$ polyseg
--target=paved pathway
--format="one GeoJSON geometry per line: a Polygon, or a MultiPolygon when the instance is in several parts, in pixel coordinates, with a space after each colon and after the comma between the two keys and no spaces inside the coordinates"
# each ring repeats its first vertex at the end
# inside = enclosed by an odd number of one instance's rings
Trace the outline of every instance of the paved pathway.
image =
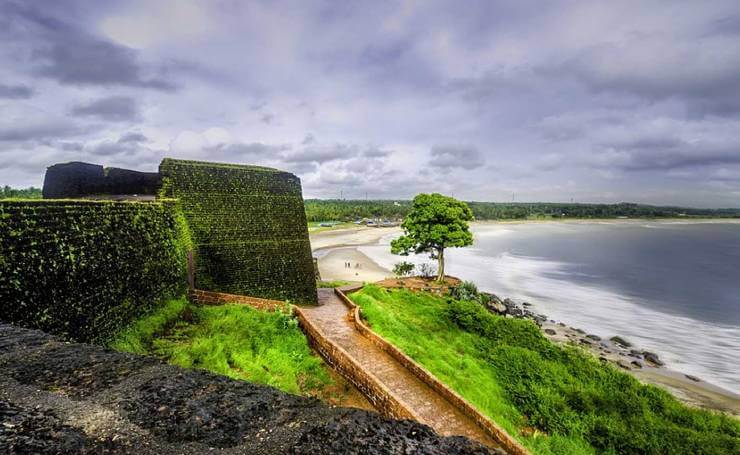
{"type": "Polygon", "coordinates": [[[335,294],[332,289],[319,289],[319,307],[302,307],[304,314],[331,340],[343,348],[369,372],[380,380],[420,418],[423,423],[428,425],[441,435],[462,435],[478,441],[490,447],[499,447],[474,421],[462,413],[443,397],[419,379],[386,352],[378,348],[356,330],[348,315],[349,310],[335,294]]]}

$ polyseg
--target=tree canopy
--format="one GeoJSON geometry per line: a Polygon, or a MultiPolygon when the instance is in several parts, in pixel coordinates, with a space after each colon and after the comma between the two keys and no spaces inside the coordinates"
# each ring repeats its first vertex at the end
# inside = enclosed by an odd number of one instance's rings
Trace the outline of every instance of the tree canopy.
{"type": "Polygon", "coordinates": [[[473,221],[473,213],[467,204],[454,198],[436,193],[428,194],[421,193],[414,198],[411,209],[401,225],[405,234],[391,242],[391,250],[393,254],[407,255],[411,253],[430,253],[431,258],[438,260],[437,280],[444,280],[444,249],[451,247],[465,247],[473,244],[473,236],[469,229],[468,222],[473,221]]]}
{"type": "MultiPolygon", "coordinates": [[[[466,202],[473,212],[475,220],[499,220],[532,219],[555,220],[569,218],[602,219],[621,217],[637,218],[706,217],[740,217],[740,208],[730,209],[719,209],[654,206],[629,203],[607,204],[521,202],[471,202],[466,202]]],[[[308,221],[351,221],[364,218],[377,218],[395,220],[405,218],[413,204],[408,200],[329,200],[307,199],[304,204],[308,221]]]]}

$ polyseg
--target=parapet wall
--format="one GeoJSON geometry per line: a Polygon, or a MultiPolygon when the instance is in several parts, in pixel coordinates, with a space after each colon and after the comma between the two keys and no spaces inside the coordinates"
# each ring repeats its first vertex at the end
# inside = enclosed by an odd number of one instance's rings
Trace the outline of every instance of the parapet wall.
{"type": "Polygon", "coordinates": [[[346,296],[350,293],[359,290],[363,286],[347,288],[336,288],[335,293],[350,310],[350,315],[358,331],[374,344],[394,358],[417,377],[472,419],[509,453],[516,455],[532,455],[529,451],[503,429],[490,419],[479,411],[465,399],[438,379],[434,375],[412,359],[399,349],[376,333],[365,324],[361,317],[361,309],[346,296]]]}
{"type": "Polygon", "coordinates": [[[105,168],[101,165],[79,162],[53,164],[46,171],[42,193],[44,198],[49,199],[86,197],[108,195],[141,195],[155,196],[162,183],[159,173],[143,172],[117,168],[105,168]]]}
{"type": "Polygon", "coordinates": [[[413,411],[405,406],[383,383],[357,363],[344,349],[334,343],[317,327],[305,316],[299,307],[293,307],[300,326],[313,348],[336,370],[356,387],[380,413],[387,417],[399,419],[409,419],[417,421],[422,421],[413,411]]]}
{"type": "Polygon", "coordinates": [[[189,245],[187,232],[176,201],[132,202],[65,200],[0,200],[0,320],[57,334],[80,341],[96,341],[112,334],[160,302],[183,292],[185,288],[186,254],[189,245]]]}
{"type": "Polygon", "coordinates": [[[261,167],[178,160],[165,158],[159,167],[163,180],[162,195],[179,199],[192,233],[196,249],[195,266],[195,287],[203,290],[304,303],[316,303],[316,292],[313,264],[300,182],[295,175],[274,169],[261,167]]]}

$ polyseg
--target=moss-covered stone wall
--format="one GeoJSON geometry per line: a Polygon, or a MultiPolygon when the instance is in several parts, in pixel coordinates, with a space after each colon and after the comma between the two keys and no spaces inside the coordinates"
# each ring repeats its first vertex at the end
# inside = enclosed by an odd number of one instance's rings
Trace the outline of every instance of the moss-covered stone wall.
{"type": "Polygon", "coordinates": [[[300,181],[294,174],[264,167],[249,166],[178,160],[165,158],[160,165],[160,173],[163,178],[162,196],[179,199],[196,247],[196,287],[200,289],[296,302],[313,303],[317,301],[313,265],[300,181]]]}
{"type": "Polygon", "coordinates": [[[186,252],[192,247],[186,224],[176,201],[140,202],[87,201],[75,200],[0,200],[0,320],[57,334],[80,341],[99,341],[112,334],[163,300],[185,292],[186,252]]]}

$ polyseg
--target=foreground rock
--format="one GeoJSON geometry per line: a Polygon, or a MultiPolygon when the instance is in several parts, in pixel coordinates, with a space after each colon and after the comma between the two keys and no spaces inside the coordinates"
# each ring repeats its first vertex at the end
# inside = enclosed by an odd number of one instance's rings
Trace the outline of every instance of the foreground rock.
{"type": "Polygon", "coordinates": [[[96,346],[64,342],[38,331],[23,329],[0,323],[0,453],[122,453],[155,454],[216,452],[265,454],[282,453],[330,454],[337,453],[380,453],[477,454],[491,453],[484,447],[463,437],[440,437],[428,427],[415,422],[391,420],[363,410],[329,407],[313,399],[286,394],[272,388],[233,380],[203,371],[186,370],[151,359],[106,350],[96,346]]]}

